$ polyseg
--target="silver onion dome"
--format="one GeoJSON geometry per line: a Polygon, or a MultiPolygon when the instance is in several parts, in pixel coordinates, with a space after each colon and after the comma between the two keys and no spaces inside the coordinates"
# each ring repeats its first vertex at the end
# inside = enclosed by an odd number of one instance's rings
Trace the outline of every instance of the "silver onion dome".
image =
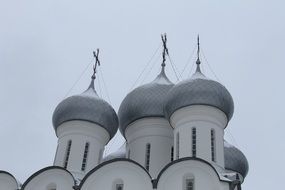
{"type": "Polygon", "coordinates": [[[249,168],[248,162],[244,154],[238,149],[232,145],[225,141],[224,144],[224,151],[225,165],[225,169],[235,171],[239,173],[245,178],[248,172],[249,168]]]}
{"type": "Polygon", "coordinates": [[[166,99],[166,103],[164,108],[166,117],[169,119],[173,113],[179,109],[187,106],[196,105],[206,105],[215,107],[219,109],[224,112],[228,119],[229,122],[233,114],[234,109],[234,105],[232,97],[228,91],[224,86],[217,82],[209,79],[203,75],[201,71],[198,62],[196,71],[191,78],[180,82],[173,87],[169,92],[166,99]]]}
{"type": "Polygon", "coordinates": [[[156,78],[155,80],[147,84],[140,86],[129,93],[124,99],[120,106],[118,114],[119,118],[120,125],[119,129],[124,136],[125,130],[129,124],[139,119],[147,117],[164,117],[163,106],[165,102],[165,98],[167,93],[173,86],[173,84],[167,77],[164,70],[164,66],[163,66],[160,74],[156,78]]]}
{"type": "Polygon", "coordinates": [[[98,96],[95,90],[94,85],[94,79],[92,79],[91,83],[87,90],[81,94],[72,96],[65,99],[57,106],[53,114],[53,125],[55,130],[63,123],[68,121],[77,120],[87,121],[93,123],[97,124],[107,130],[111,138],[114,136],[118,128],[118,118],[116,113],[112,107],[105,101],[98,96]]]}

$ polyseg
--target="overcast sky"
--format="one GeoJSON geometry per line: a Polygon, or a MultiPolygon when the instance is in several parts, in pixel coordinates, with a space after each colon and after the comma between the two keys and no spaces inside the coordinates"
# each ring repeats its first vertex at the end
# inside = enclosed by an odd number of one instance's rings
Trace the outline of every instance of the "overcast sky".
{"type": "MultiPolygon", "coordinates": [[[[241,149],[248,159],[250,168],[249,173],[243,185],[243,190],[262,189],[279,189],[285,177],[284,170],[285,153],[284,102],[285,92],[284,87],[285,77],[284,73],[285,65],[284,51],[285,37],[285,14],[283,1],[241,0],[202,0],[198,1],[182,0],[169,1],[163,0],[145,0],[141,1],[127,0],[116,1],[104,0],[88,0],[82,1],[60,0],[39,1],[35,0],[0,0],[0,85],[1,89],[0,102],[0,170],[7,170],[22,182],[39,169],[53,164],[57,141],[51,122],[52,114],[56,106],[64,97],[80,93],[88,87],[92,73],[91,64],[81,77],[82,73],[92,60],[92,51],[99,47],[101,51],[101,81],[102,97],[107,100],[109,95],[111,103],[116,110],[160,44],[160,34],[166,32],[168,36],[168,45],[171,58],[180,73],[187,62],[188,64],[183,76],[184,80],[189,74],[195,57],[191,56],[196,44],[196,35],[200,34],[201,44],[205,57],[202,57],[203,71],[211,78],[216,79],[215,74],[220,82],[225,85],[232,95],[235,103],[235,113],[224,135],[228,141],[241,149]],[[102,88],[102,75],[108,88],[102,88]]],[[[161,59],[158,52],[150,65],[154,65],[153,69],[149,66],[136,85],[151,81],[158,72],[161,59]]],[[[118,134],[106,148],[107,154],[113,151],[123,143],[123,138],[118,134]]],[[[175,76],[168,60],[167,75],[175,82],[175,76]]],[[[99,90],[99,81],[95,87],[99,90]]]]}

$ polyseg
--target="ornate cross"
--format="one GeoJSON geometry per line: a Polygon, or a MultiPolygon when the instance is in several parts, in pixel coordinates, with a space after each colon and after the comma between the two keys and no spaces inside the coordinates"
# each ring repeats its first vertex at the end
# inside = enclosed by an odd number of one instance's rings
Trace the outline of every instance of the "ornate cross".
{"type": "Polygon", "coordinates": [[[99,54],[99,50],[98,48],[96,52],[94,51],[93,50],[93,55],[95,59],[95,64],[93,66],[93,74],[91,78],[94,79],[96,78],[97,66],[97,65],[100,66],[99,54]]]}

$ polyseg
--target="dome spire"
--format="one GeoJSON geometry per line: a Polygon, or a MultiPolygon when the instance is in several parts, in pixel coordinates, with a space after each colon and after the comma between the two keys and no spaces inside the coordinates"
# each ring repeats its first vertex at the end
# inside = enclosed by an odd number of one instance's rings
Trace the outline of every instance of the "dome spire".
{"type": "Polygon", "coordinates": [[[161,35],[162,42],[163,48],[162,55],[161,72],[159,74],[153,82],[154,82],[162,84],[172,84],[172,83],[168,78],[165,73],[165,69],[166,63],[165,65],[166,59],[166,55],[169,55],[168,50],[166,43],[167,43],[167,38],[166,33],[162,34],[161,35]]]}
{"type": "Polygon", "coordinates": [[[197,47],[198,45],[197,52],[197,57],[196,64],[197,68],[196,66],[196,72],[197,72],[201,73],[200,64],[201,64],[200,57],[200,44],[199,35],[198,33],[197,42],[197,47]]]}
{"type": "Polygon", "coordinates": [[[95,62],[93,66],[93,73],[91,77],[91,82],[88,88],[89,89],[91,88],[95,90],[94,83],[94,82],[96,78],[97,66],[100,66],[99,53],[99,49],[97,49],[95,53],[95,51],[93,51],[93,55],[95,59],[95,62]]]}

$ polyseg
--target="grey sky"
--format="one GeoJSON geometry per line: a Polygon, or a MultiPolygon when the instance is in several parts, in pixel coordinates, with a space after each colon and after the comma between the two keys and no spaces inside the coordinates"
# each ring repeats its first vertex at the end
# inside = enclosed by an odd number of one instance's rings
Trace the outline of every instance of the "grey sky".
{"type": "MultiPolygon", "coordinates": [[[[160,43],[160,33],[168,32],[168,45],[172,60],[181,72],[195,46],[197,33],[201,35],[201,45],[208,62],[221,82],[226,86],[233,96],[235,104],[235,112],[226,132],[226,139],[241,149],[247,157],[250,165],[249,173],[243,186],[243,190],[258,189],[279,189],[284,178],[285,143],[284,136],[285,130],[282,125],[284,121],[284,100],[285,94],[284,85],[285,77],[284,73],[285,15],[283,1],[241,0],[222,0],[216,1],[208,0],[194,1],[186,0],[182,1],[148,0],[138,1],[130,0],[112,1],[108,0],[100,1],[88,0],[84,1],[56,0],[42,1],[30,0],[20,1],[12,0],[6,1],[0,0],[0,84],[1,88],[0,109],[0,169],[9,171],[23,182],[36,171],[53,163],[57,140],[51,122],[53,110],[66,94],[92,59],[92,51],[100,46],[101,51],[102,71],[113,107],[118,110],[120,104],[160,43]]],[[[68,95],[80,93],[87,88],[92,71],[91,66],[68,95]]],[[[154,58],[155,66],[150,74],[144,74],[142,78],[146,77],[145,82],[152,80],[158,72],[161,59],[154,58]]],[[[107,152],[114,151],[124,140],[117,135],[107,148],[107,152]]],[[[216,79],[202,56],[203,71],[210,77],[216,79]]],[[[174,73],[168,61],[167,72],[171,79],[175,81],[174,73]]],[[[185,73],[189,74],[193,59],[193,56],[185,73]]],[[[103,93],[103,97],[108,100],[107,95],[103,93]]]]}

